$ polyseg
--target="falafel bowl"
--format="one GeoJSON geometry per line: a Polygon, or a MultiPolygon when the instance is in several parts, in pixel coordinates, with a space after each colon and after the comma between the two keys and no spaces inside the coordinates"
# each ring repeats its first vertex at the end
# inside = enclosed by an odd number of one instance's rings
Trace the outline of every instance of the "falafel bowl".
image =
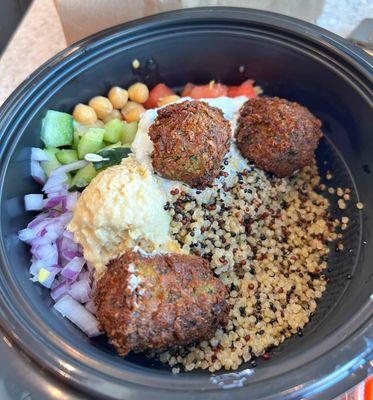
{"type": "Polygon", "coordinates": [[[105,335],[120,355],[126,356],[130,351],[143,352],[169,365],[175,374],[181,370],[205,369],[212,371],[236,369],[245,361],[255,368],[257,356],[269,361],[271,349],[293,335],[299,335],[312,317],[328,283],[327,270],[330,245],[338,247],[350,220],[342,214],[351,197],[349,188],[328,188],[321,182],[313,154],[322,136],[321,123],[307,108],[285,99],[266,97],[251,79],[239,85],[230,87],[213,81],[205,85],[186,84],[179,94],[160,82],[150,90],[141,82],[127,88],[113,87],[107,95],[92,98],[88,104],[77,104],[71,115],[54,110],[46,112],[40,135],[45,147],[31,149],[31,174],[42,186],[42,193],[25,195],[26,210],[40,212],[19,234],[20,239],[31,246],[30,279],[50,289],[55,309],[90,336],[105,335]],[[341,215],[338,219],[330,213],[325,190],[337,197],[341,215]]]}

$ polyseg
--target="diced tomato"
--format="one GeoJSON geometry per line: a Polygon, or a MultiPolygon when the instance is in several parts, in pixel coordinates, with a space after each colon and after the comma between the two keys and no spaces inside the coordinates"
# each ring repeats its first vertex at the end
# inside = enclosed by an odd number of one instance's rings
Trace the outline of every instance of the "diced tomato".
{"type": "Polygon", "coordinates": [[[194,85],[191,83],[187,83],[184,87],[181,95],[182,97],[186,97],[190,96],[190,94],[195,85],[194,85]]]}
{"type": "Polygon", "coordinates": [[[190,83],[186,84],[182,92],[182,97],[188,96],[195,99],[206,98],[214,98],[222,96],[227,96],[228,88],[227,86],[222,84],[218,83],[211,82],[211,83],[204,85],[194,85],[190,83]]]}
{"type": "Polygon", "coordinates": [[[368,400],[373,399],[373,376],[370,376],[365,382],[364,399],[364,400],[368,400]]]}
{"type": "Polygon", "coordinates": [[[254,98],[257,96],[253,87],[254,81],[249,79],[245,81],[240,85],[238,86],[232,86],[228,87],[228,97],[231,97],[246,96],[249,98],[254,98]]]}
{"type": "Polygon", "coordinates": [[[144,104],[145,108],[150,109],[148,108],[153,108],[157,107],[158,103],[159,100],[164,97],[175,94],[172,90],[163,83],[159,83],[152,89],[151,90],[149,94],[149,98],[147,100],[144,104]]]}

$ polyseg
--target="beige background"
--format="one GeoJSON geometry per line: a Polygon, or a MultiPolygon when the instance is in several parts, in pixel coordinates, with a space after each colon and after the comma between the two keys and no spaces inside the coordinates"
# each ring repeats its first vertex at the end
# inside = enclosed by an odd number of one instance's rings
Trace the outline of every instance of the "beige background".
{"type": "Polygon", "coordinates": [[[248,7],[256,9],[269,10],[277,12],[306,20],[310,22],[315,22],[323,8],[324,0],[206,0],[108,0],[104,1],[68,0],[55,0],[56,6],[60,15],[63,28],[68,43],[72,43],[90,34],[114,25],[160,12],[183,8],[206,6],[227,6],[248,7]]]}
{"type": "Polygon", "coordinates": [[[59,51],[65,48],[67,44],[96,31],[125,21],[155,12],[184,7],[223,5],[240,6],[269,10],[286,14],[318,24],[343,36],[347,36],[363,18],[373,18],[373,0],[217,0],[55,0],[56,5],[61,14],[61,22],[55,6],[53,0],[35,0],[4,52],[0,60],[0,105],[19,84],[40,65],[59,51]],[[66,41],[64,31],[68,37],[66,41]]]}

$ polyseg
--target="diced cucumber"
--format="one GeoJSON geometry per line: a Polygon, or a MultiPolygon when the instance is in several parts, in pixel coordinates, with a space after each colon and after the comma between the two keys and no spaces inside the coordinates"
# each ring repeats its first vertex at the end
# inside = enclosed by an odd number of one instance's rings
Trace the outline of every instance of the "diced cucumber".
{"type": "Polygon", "coordinates": [[[138,122],[125,122],[124,127],[122,138],[122,143],[128,145],[130,145],[133,141],[137,132],[138,126],[138,122]]]}
{"type": "Polygon", "coordinates": [[[131,152],[131,149],[126,147],[114,147],[116,148],[107,149],[107,148],[100,150],[97,154],[103,157],[105,159],[102,161],[94,162],[93,165],[96,170],[101,170],[114,165],[120,164],[123,158],[127,157],[131,152]]]}
{"type": "Polygon", "coordinates": [[[79,123],[74,120],[73,122],[74,132],[76,132],[77,133],[79,138],[89,129],[89,127],[85,125],[83,125],[79,123]]]}
{"type": "Polygon", "coordinates": [[[117,143],[107,145],[98,151],[102,152],[102,151],[111,149],[120,147],[124,147],[121,142],[122,141],[118,141],[117,143]]]}
{"type": "Polygon", "coordinates": [[[56,154],[56,157],[59,162],[63,164],[68,164],[78,160],[78,158],[77,151],[72,149],[60,149],[62,150],[58,150],[56,154]]]}
{"type": "Polygon", "coordinates": [[[73,119],[71,115],[66,113],[61,112],[52,110],[48,110],[46,115],[42,122],[41,139],[44,143],[46,147],[58,147],[67,145],[71,145],[73,141],[73,119]]]}
{"type": "Polygon", "coordinates": [[[76,131],[78,133],[79,137],[83,136],[89,129],[94,128],[104,128],[105,123],[104,125],[103,121],[99,120],[97,120],[94,124],[88,125],[83,125],[79,123],[74,120],[73,123],[74,131],[76,131]]]}
{"type": "Polygon", "coordinates": [[[43,169],[47,176],[48,177],[50,176],[53,171],[57,168],[61,166],[61,164],[56,157],[56,154],[59,150],[56,148],[46,148],[48,149],[44,149],[44,151],[48,158],[48,161],[44,161],[40,163],[43,169]]]}
{"type": "Polygon", "coordinates": [[[73,137],[72,149],[73,149],[77,150],[79,141],[80,140],[80,136],[78,131],[76,130],[74,130],[73,137]]]}
{"type": "Polygon", "coordinates": [[[81,138],[78,144],[78,158],[83,159],[85,154],[90,153],[94,153],[103,147],[103,139],[105,130],[100,128],[90,128],[81,138]]]}
{"type": "Polygon", "coordinates": [[[124,122],[118,119],[113,119],[105,124],[105,129],[104,140],[107,142],[111,143],[115,143],[121,140],[123,135],[124,129],[124,122]]]}
{"type": "Polygon", "coordinates": [[[94,167],[92,163],[89,163],[83,168],[79,170],[73,178],[71,184],[71,188],[81,188],[86,187],[97,174],[97,172],[94,167]]]}

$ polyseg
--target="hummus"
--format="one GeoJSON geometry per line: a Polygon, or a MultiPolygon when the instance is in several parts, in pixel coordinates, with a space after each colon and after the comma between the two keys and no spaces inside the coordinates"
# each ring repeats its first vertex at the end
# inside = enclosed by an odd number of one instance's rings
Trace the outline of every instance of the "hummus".
{"type": "Polygon", "coordinates": [[[107,262],[117,257],[127,250],[136,248],[147,253],[160,252],[180,252],[179,246],[176,241],[172,240],[169,235],[170,217],[163,207],[166,202],[166,198],[157,181],[147,166],[138,162],[134,157],[127,157],[121,164],[109,168],[98,174],[84,191],[78,200],[68,230],[74,234],[74,240],[82,246],[85,259],[94,266],[99,276],[105,271],[107,262]]]}

